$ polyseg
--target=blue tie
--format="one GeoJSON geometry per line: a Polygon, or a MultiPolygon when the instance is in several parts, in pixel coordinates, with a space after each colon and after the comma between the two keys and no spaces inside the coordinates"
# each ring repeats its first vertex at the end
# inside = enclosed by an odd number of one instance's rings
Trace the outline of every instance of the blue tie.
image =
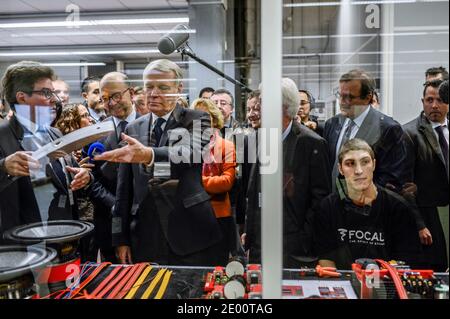
{"type": "Polygon", "coordinates": [[[155,123],[154,130],[153,129],[154,140],[154,144],[151,145],[158,147],[160,144],[161,139],[164,131],[162,128],[162,125],[167,121],[163,118],[158,118],[155,123]]]}

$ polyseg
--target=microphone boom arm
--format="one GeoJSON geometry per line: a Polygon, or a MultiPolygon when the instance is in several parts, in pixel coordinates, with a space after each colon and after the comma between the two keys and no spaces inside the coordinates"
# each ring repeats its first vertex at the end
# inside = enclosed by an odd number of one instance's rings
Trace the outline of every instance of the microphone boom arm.
{"type": "Polygon", "coordinates": [[[178,52],[182,54],[182,55],[186,55],[190,57],[202,65],[221,76],[234,84],[239,86],[248,93],[252,92],[252,90],[246,86],[246,85],[227,75],[207,62],[198,57],[192,52],[184,46],[183,46],[178,49],[178,52]]]}

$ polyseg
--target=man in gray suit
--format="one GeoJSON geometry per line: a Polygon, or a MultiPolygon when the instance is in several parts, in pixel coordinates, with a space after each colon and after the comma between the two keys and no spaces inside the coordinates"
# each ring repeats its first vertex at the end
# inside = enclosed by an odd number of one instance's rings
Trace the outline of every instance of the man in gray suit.
{"type": "Polygon", "coordinates": [[[113,242],[120,262],[125,263],[150,261],[162,264],[198,266],[211,266],[217,264],[217,251],[222,235],[207,193],[203,187],[201,175],[202,171],[202,163],[193,159],[203,148],[209,143],[209,139],[202,139],[202,133],[211,126],[208,113],[186,109],[176,103],[182,91],[182,71],[176,64],[168,60],[156,60],[149,64],[144,72],[144,81],[147,100],[151,113],[144,116],[129,124],[122,139],[127,145],[119,149],[103,153],[95,159],[120,163],[115,206],[113,212],[113,242]],[[180,154],[184,154],[185,158],[176,158],[180,154]]]}
{"type": "Polygon", "coordinates": [[[326,122],[323,137],[328,141],[330,161],[332,168],[332,179],[333,189],[335,191],[336,179],[339,175],[338,169],[337,156],[342,145],[350,139],[357,138],[366,141],[374,151],[377,162],[374,178],[375,184],[400,192],[410,173],[405,162],[407,158],[406,146],[404,140],[404,133],[400,124],[372,107],[371,103],[375,86],[375,81],[365,70],[353,70],[341,76],[338,96],[340,103],[341,113],[330,119],[326,122]]]}
{"type": "Polygon", "coordinates": [[[448,268],[447,261],[448,248],[445,243],[444,231],[439,218],[438,207],[440,207],[447,222],[446,232],[448,233],[449,177],[449,150],[448,146],[449,140],[448,119],[449,105],[444,103],[439,96],[439,87],[442,82],[441,80],[435,80],[426,83],[422,99],[423,109],[419,117],[404,125],[404,129],[409,138],[409,157],[413,162],[414,171],[412,181],[417,187],[411,187],[421,214],[428,233],[427,240],[423,244],[425,266],[438,271],[444,271],[448,268]]]}

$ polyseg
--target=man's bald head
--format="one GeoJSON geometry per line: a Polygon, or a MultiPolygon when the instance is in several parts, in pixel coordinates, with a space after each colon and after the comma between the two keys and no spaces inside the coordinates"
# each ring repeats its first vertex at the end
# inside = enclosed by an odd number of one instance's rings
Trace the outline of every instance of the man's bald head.
{"type": "Polygon", "coordinates": [[[123,120],[126,119],[133,110],[132,101],[134,93],[132,88],[129,83],[128,78],[125,74],[118,72],[112,72],[107,74],[101,79],[100,84],[100,88],[102,99],[104,102],[111,115],[123,120]]]}

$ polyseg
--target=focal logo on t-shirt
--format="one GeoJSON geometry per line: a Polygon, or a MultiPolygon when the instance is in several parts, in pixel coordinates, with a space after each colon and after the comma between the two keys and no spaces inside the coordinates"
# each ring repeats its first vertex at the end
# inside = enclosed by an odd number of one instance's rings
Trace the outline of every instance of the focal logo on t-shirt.
{"type": "Polygon", "coordinates": [[[374,232],[359,230],[351,230],[340,228],[338,231],[340,236],[340,240],[343,242],[362,244],[377,246],[385,246],[384,232],[374,232]]]}

